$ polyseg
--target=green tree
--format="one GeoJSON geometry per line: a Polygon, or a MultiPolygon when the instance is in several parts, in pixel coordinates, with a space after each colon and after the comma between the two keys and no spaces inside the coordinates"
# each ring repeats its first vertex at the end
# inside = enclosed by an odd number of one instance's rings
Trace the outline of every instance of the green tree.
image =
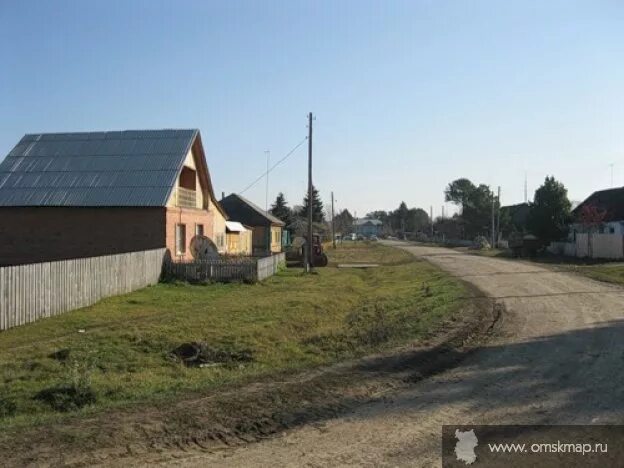
{"type": "Polygon", "coordinates": [[[284,195],[281,191],[277,196],[275,201],[272,205],[270,209],[270,213],[276,217],[281,220],[287,225],[291,224],[293,215],[292,214],[292,210],[288,206],[284,195]]]}
{"type": "Polygon", "coordinates": [[[335,226],[336,232],[344,235],[352,233],[353,231],[354,218],[348,210],[344,209],[339,213],[335,217],[335,226]]]}
{"type": "Polygon", "coordinates": [[[491,212],[494,195],[487,185],[483,184],[476,186],[469,179],[461,178],[450,183],[445,190],[445,200],[456,204],[461,207],[461,212],[460,217],[463,230],[463,237],[468,238],[473,238],[478,235],[486,235],[491,225],[491,212]]]}
{"type": "Polygon", "coordinates": [[[406,226],[406,230],[413,233],[425,230],[429,226],[430,222],[429,216],[426,211],[420,208],[413,208],[408,211],[406,226]]]}
{"type": "Polygon", "coordinates": [[[570,219],[571,205],[567,195],[567,190],[562,183],[557,181],[553,176],[546,178],[543,185],[536,190],[529,214],[527,224],[530,231],[542,241],[547,244],[560,239],[566,235],[570,219]]]}
{"type": "MultiPolygon", "coordinates": [[[[313,185],[312,192],[312,216],[313,222],[320,223],[324,222],[325,217],[322,200],[321,199],[319,193],[313,185]]],[[[304,197],[302,209],[298,215],[307,219],[309,206],[308,194],[307,191],[304,197]]]]}

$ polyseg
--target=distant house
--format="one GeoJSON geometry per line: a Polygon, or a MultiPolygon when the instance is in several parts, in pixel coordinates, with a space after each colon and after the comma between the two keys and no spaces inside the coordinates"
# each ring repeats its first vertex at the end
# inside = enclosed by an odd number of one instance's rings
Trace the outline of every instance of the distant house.
{"type": "Polygon", "coordinates": [[[253,234],[252,229],[244,226],[241,223],[233,221],[226,221],[227,253],[233,255],[243,255],[252,256],[252,238],[253,234]]]}
{"type": "Polygon", "coordinates": [[[203,234],[212,239],[220,252],[225,253],[226,214],[217,201],[212,186],[199,130],[150,130],[76,133],[32,134],[25,135],[0,164],[0,266],[95,256],[168,247],[173,257],[190,260],[190,241],[195,234],[203,234]]]}
{"type": "Polygon", "coordinates": [[[220,201],[221,205],[230,218],[239,222],[251,228],[253,232],[252,241],[252,249],[253,255],[267,255],[282,252],[282,231],[285,223],[238,194],[231,194],[220,201]]]}
{"type": "Polygon", "coordinates": [[[600,221],[596,226],[592,226],[591,229],[598,233],[613,234],[624,235],[624,187],[618,188],[596,191],[576,207],[572,212],[573,217],[575,221],[571,224],[570,237],[574,239],[574,234],[587,232],[590,228],[581,222],[582,213],[586,208],[590,207],[600,214],[600,221]]]}
{"type": "Polygon", "coordinates": [[[364,237],[379,236],[383,225],[382,221],[376,219],[364,218],[356,220],[356,234],[364,237]]]}

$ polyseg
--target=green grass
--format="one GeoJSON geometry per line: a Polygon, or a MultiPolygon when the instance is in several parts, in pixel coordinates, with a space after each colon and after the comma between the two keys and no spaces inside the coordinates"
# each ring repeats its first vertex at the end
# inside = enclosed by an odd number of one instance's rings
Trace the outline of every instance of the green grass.
{"type": "Polygon", "coordinates": [[[464,289],[461,284],[425,262],[416,260],[405,252],[376,244],[355,243],[327,250],[331,262],[375,262],[383,266],[365,270],[319,268],[314,275],[302,275],[301,269],[288,269],[260,284],[215,284],[209,285],[161,284],[126,295],[107,299],[93,306],[0,333],[0,427],[21,426],[45,421],[66,411],[88,413],[117,406],[164,399],[195,391],[211,391],[228,384],[237,384],[272,375],[321,365],[383,349],[418,337],[458,310],[464,289]],[[251,350],[253,361],[203,368],[189,368],[169,356],[171,351],[183,342],[204,341],[216,350],[229,351],[251,350]],[[80,410],[80,402],[89,404],[80,410]]]}
{"type": "MultiPolygon", "coordinates": [[[[620,261],[615,262],[607,260],[569,257],[545,253],[534,257],[521,257],[517,259],[530,262],[547,265],[554,268],[579,274],[595,280],[617,284],[624,285],[624,264],[620,261]]],[[[512,259],[511,251],[507,249],[492,249],[488,250],[468,252],[476,255],[501,258],[508,258],[512,259]]]]}

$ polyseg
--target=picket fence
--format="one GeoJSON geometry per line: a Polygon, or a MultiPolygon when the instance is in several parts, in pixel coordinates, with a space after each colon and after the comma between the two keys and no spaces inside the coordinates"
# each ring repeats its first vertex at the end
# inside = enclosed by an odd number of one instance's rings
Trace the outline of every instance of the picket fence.
{"type": "Polygon", "coordinates": [[[165,277],[172,279],[177,279],[190,282],[254,282],[261,281],[275,274],[281,266],[285,264],[285,254],[281,253],[266,257],[236,257],[182,262],[170,261],[165,264],[165,277]]]}
{"type": "Polygon", "coordinates": [[[165,248],[152,250],[77,259],[4,267],[0,267],[0,331],[93,304],[103,298],[131,292],[158,282],[162,271],[165,248]]]}

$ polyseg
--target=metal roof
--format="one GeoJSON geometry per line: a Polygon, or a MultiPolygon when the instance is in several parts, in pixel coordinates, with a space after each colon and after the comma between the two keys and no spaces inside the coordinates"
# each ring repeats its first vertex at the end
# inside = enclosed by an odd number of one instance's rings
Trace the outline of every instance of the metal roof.
{"type": "Polygon", "coordinates": [[[181,130],[148,130],[76,133],[26,134],[0,164],[0,206],[48,206],[81,207],[112,206],[139,206],[144,207],[165,206],[190,148],[198,133],[196,129],[181,130]]]}
{"type": "Polygon", "coordinates": [[[384,224],[380,220],[376,219],[366,218],[362,218],[364,219],[359,219],[356,221],[356,225],[360,225],[371,224],[377,226],[384,224]]]}
{"type": "Polygon", "coordinates": [[[263,223],[273,224],[281,226],[285,226],[285,223],[270,213],[265,211],[255,204],[242,196],[238,194],[233,193],[220,201],[221,206],[222,206],[231,218],[238,219],[246,225],[255,226],[259,219],[263,223]],[[244,209],[246,206],[247,210],[244,209]]]}
{"type": "Polygon", "coordinates": [[[226,229],[231,232],[245,232],[249,231],[239,222],[231,221],[227,221],[225,222],[226,226],[226,229]]]}

